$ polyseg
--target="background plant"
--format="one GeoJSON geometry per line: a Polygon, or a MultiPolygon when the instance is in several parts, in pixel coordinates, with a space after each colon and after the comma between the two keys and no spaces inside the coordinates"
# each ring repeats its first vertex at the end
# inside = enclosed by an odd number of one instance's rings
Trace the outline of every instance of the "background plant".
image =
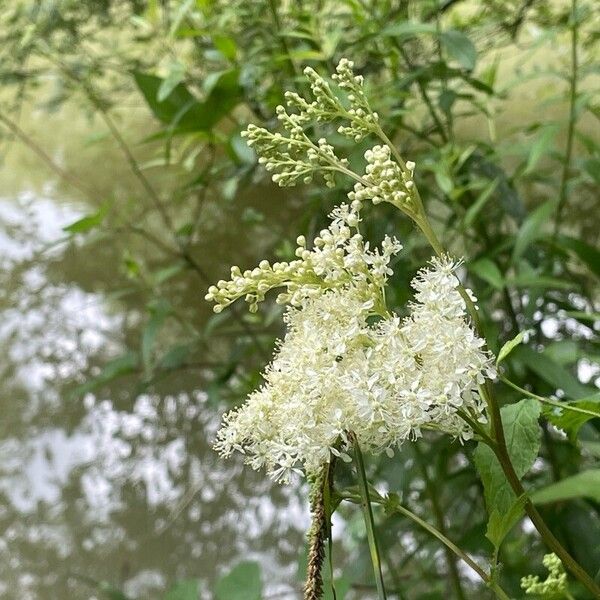
{"type": "MultiPolygon", "coordinates": [[[[591,3],[490,2],[478,9],[468,2],[233,2],[113,3],[22,2],[3,8],[2,121],[7,140],[23,142],[69,185],[76,185],[90,207],[89,214],[68,228],[65,242],[91,257],[114,245],[121,256],[119,280],[98,283],[107,293],[119,292],[118,310],[131,311],[141,297],[148,306],[143,328],[130,327],[125,352],[98,357],[105,367],[98,376],[87,372],[65,382],[72,403],[84,391],[111,389],[176,389],[180,370],[194,369],[209,389],[214,406],[238,401],[254,386],[279,327],[277,306],[262,315],[209,315],[201,300],[208,283],[224,276],[228,263],[250,265],[265,256],[291,259],[296,232],[318,233],[331,206],[345,197],[345,182],[326,190],[319,181],[284,194],[273,188],[238,134],[250,122],[275,127],[275,108],[286,89],[305,91],[301,68],[307,63],[320,73],[329,72],[340,56],[351,56],[365,78],[382,128],[403,152],[420,165],[416,181],[439,238],[454,254],[468,257],[466,281],[480,299],[480,317],[487,340],[497,340],[495,350],[524,330],[533,333],[505,359],[506,376],[520,388],[555,401],[575,400],[582,409],[596,411],[598,250],[595,219],[600,168],[595,70],[597,17],[591,3]],[[19,113],[31,101],[53,114],[66,102],[80,105],[103,137],[95,143],[117,144],[141,192],[141,200],[129,198],[117,184],[99,185],[49,154],[19,113]],[[228,223],[241,217],[246,226],[235,256],[206,259],[214,240],[228,239],[228,223]],[[131,105],[148,105],[157,129],[145,140],[126,129],[131,105]]],[[[539,460],[522,474],[527,488],[538,489],[559,481],[542,494],[539,507],[559,539],[590,572],[598,568],[597,424],[585,412],[577,419],[546,403],[543,410],[539,460]],[[554,424],[568,429],[568,439],[555,432],[554,424]]],[[[373,484],[384,481],[418,514],[477,557],[495,551],[483,535],[487,521],[480,479],[464,457],[474,451],[431,438],[392,461],[368,461],[366,467],[373,484]]],[[[397,578],[413,597],[469,597],[482,592],[436,540],[396,513],[376,513],[387,579],[397,578]]],[[[368,215],[368,235],[376,239],[397,234],[407,249],[396,263],[390,305],[402,306],[407,298],[408,281],[429,255],[424,239],[390,207],[380,205],[368,215]]],[[[518,598],[520,577],[541,568],[544,549],[536,537],[516,527],[496,551],[505,587],[518,598]]],[[[370,579],[363,531],[343,508],[357,561],[351,574],[341,577],[362,594],[370,579]]],[[[367,147],[332,135],[353,164],[367,147]]],[[[525,392],[499,384],[499,395],[507,405],[523,399],[525,392]]]]}

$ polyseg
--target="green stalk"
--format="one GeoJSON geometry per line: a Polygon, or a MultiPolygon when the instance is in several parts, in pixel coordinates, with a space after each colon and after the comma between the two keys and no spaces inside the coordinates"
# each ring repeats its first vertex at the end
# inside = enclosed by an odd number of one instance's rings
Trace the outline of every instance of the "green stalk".
{"type": "Polygon", "coordinates": [[[499,373],[498,378],[504,383],[515,390],[531,398],[543,403],[560,408],[564,410],[575,412],[597,418],[600,417],[598,413],[568,404],[567,402],[560,402],[538,395],[519,386],[499,373]]]}
{"type": "Polygon", "coordinates": [[[565,156],[559,192],[559,197],[554,226],[554,237],[556,238],[559,230],[563,212],[567,202],[567,188],[568,182],[571,176],[571,167],[576,120],[577,120],[577,89],[579,65],[578,54],[578,32],[577,9],[577,0],[572,0],[571,7],[571,65],[569,97],[569,116],[565,156]]]}
{"type": "Polygon", "coordinates": [[[325,515],[325,531],[327,536],[328,550],[328,565],[330,581],[330,586],[333,600],[337,600],[337,596],[335,588],[335,583],[333,563],[333,544],[331,526],[331,519],[332,515],[331,506],[331,494],[333,483],[333,479],[335,463],[335,457],[332,457],[328,467],[326,470],[323,485],[323,500],[325,515]]]}
{"type": "MultiPolygon", "coordinates": [[[[438,497],[437,492],[429,475],[422,452],[418,444],[413,445],[418,464],[424,479],[428,496],[429,496],[435,519],[437,524],[437,528],[442,535],[446,536],[446,529],[444,519],[444,513],[438,497]]],[[[460,600],[465,600],[465,595],[462,584],[455,557],[450,548],[446,547],[445,551],[447,564],[451,582],[456,597],[460,600]]]]}
{"type": "MultiPolygon", "coordinates": [[[[491,424],[491,436],[493,443],[489,445],[495,454],[512,489],[518,497],[525,495],[526,499],[525,510],[545,544],[560,558],[564,565],[595,597],[600,599],[600,587],[562,545],[549,528],[541,515],[528,497],[515,470],[509,455],[503,427],[499,405],[494,396],[490,381],[486,382],[480,389],[481,394],[487,405],[491,424]]],[[[444,254],[444,249],[432,228],[420,202],[420,213],[414,220],[430,243],[436,254],[440,255],[444,254]]],[[[481,325],[476,308],[462,285],[458,288],[465,302],[467,310],[473,321],[476,331],[483,336],[481,325]]],[[[415,186],[415,197],[419,199],[418,192],[415,186]]]]}
{"type": "Polygon", "coordinates": [[[352,441],[357,464],[358,479],[361,498],[361,505],[367,533],[367,537],[379,600],[387,600],[383,578],[380,555],[374,528],[374,521],[368,487],[368,483],[364,463],[363,456],[355,434],[351,433],[349,436],[352,441]]]}
{"type": "Polygon", "coordinates": [[[510,600],[510,598],[502,589],[498,584],[493,581],[492,577],[462,550],[455,544],[437,529],[403,506],[398,504],[393,507],[396,511],[412,520],[440,541],[451,551],[455,554],[476,572],[483,581],[493,589],[497,597],[503,600],[510,600]]]}

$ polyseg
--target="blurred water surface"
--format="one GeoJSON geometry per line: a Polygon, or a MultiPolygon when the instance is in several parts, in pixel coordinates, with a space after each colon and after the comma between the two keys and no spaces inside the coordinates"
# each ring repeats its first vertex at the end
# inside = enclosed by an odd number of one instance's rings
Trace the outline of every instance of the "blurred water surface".
{"type": "MultiPolygon", "coordinates": [[[[257,558],[263,565],[266,591],[292,598],[298,552],[309,520],[302,496],[291,487],[274,486],[262,475],[243,468],[239,460],[221,460],[210,447],[223,408],[209,402],[197,371],[183,370],[151,392],[136,389],[135,380],[112,386],[110,393],[73,395],[66,391],[86,373],[96,373],[106,358],[124,351],[140,331],[146,298],[131,293],[124,302],[118,292],[128,287],[127,279],[119,272],[117,251],[109,241],[93,253],[64,242],[64,227],[91,210],[88,204],[63,185],[21,145],[4,143],[0,180],[0,259],[2,263],[0,309],[1,378],[2,416],[0,430],[0,597],[29,600],[93,598],[93,592],[77,578],[85,576],[114,583],[136,598],[158,598],[178,578],[199,577],[206,590],[223,571],[240,560],[257,558]]],[[[33,111],[27,127],[40,127],[42,146],[70,169],[79,171],[102,193],[133,197],[140,192],[113,144],[101,144],[81,153],[74,150],[95,129],[69,108],[53,118],[50,131],[44,118],[33,111]]],[[[232,220],[222,237],[214,233],[204,263],[226,264],[245,251],[245,244],[231,245],[231,239],[243,237],[232,220]]],[[[184,308],[197,312],[199,323],[209,315],[200,286],[186,291],[184,308]]]]}

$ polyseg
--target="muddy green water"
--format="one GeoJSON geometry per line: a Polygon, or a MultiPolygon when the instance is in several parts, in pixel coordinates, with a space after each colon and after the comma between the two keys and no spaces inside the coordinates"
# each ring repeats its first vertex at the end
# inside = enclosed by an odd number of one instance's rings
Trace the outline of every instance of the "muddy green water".
{"type": "MultiPolygon", "coordinates": [[[[296,564],[308,518],[302,491],[270,484],[262,474],[255,474],[235,460],[223,461],[209,448],[222,410],[206,399],[197,371],[183,371],[159,386],[158,393],[136,392],[132,381],[107,393],[71,398],[63,391],[84,372],[135,343],[147,298],[134,294],[118,301],[115,292],[129,285],[119,268],[120,252],[109,239],[89,251],[70,244],[53,244],[64,236],[61,228],[93,209],[19,144],[3,142],[0,175],[0,258],[2,265],[0,307],[0,396],[3,404],[0,431],[0,598],[30,600],[94,598],[94,593],[76,578],[81,575],[118,584],[134,598],[161,598],[164,590],[178,578],[199,577],[205,589],[202,598],[211,598],[210,586],[223,571],[243,558],[261,561],[266,593],[297,599],[296,564]]],[[[48,152],[101,196],[142,200],[140,190],[114,144],[94,138],[100,127],[85,120],[74,107],[50,118],[33,110],[21,123],[48,152]]],[[[209,226],[203,261],[211,275],[220,276],[231,262],[246,261],[251,243],[236,226],[235,211],[224,217],[227,227],[209,226]]],[[[197,326],[210,314],[203,300],[203,288],[193,277],[181,292],[180,308],[194,314],[197,326]]],[[[130,125],[130,139],[137,140],[145,124],[143,114],[130,125]]],[[[271,228],[262,237],[267,243],[278,233],[271,228]]],[[[274,220],[290,220],[288,215],[275,210],[274,220]]]]}

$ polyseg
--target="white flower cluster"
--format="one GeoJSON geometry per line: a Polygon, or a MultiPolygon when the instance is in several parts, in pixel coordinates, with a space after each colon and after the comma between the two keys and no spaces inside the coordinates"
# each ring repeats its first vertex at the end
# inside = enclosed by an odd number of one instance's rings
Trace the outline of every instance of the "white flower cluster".
{"type": "Polygon", "coordinates": [[[375,205],[384,202],[388,202],[404,210],[411,210],[413,203],[414,186],[413,175],[415,163],[410,161],[406,163],[406,170],[402,170],[399,164],[391,158],[391,151],[388,145],[382,146],[378,145],[367,151],[364,155],[367,165],[361,182],[357,182],[354,187],[354,191],[348,194],[349,199],[363,201],[371,199],[375,205]]]}
{"type": "Polygon", "coordinates": [[[277,296],[277,302],[282,304],[289,303],[296,307],[302,307],[307,299],[321,296],[329,290],[344,287],[353,287],[358,298],[377,314],[385,314],[384,289],[388,276],[392,274],[389,264],[392,256],[401,250],[399,242],[386,236],[379,248],[370,249],[369,243],[364,240],[358,229],[361,205],[360,201],[355,201],[350,205],[344,204],[334,209],[330,216],[332,220],[328,228],[321,231],[319,236],[314,239],[314,248],[308,249],[304,235],[297,238],[296,261],[271,263],[265,260],[252,270],[241,271],[236,265],[231,268],[231,281],[222,280],[210,287],[205,297],[207,301],[215,302],[214,311],[219,312],[239,298],[244,297],[253,313],[257,310],[259,302],[263,301],[267,292],[276,288],[286,288],[277,296]]]}
{"type": "Polygon", "coordinates": [[[447,259],[434,259],[430,267],[421,271],[412,283],[417,293],[409,316],[402,320],[389,313],[372,325],[373,309],[359,293],[361,287],[346,285],[305,297],[301,308],[289,307],[285,317],[287,332],[264,376],[265,384],[250,395],[243,406],[226,414],[215,445],[216,449],[226,457],[236,450],[246,455],[246,462],[256,469],[264,468],[276,479],[288,482],[293,473],[314,473],[334,455],[347,459],[348,432],[353,432],[362,448],[372,452],[391,451],[405,440],[418,438],[424,428],[430,428],[466,439],[472,434],[458,412],[463,411],[473,419],[483,420],[483,408],[476,387],[493,374],[490,358],[466,321],[464,302],[457,289],[458,281],[453,272],[455,265],[447,259]]]}
{"type": "Polygon", "coordinates": [[[379,118],[377,113],[372,110],[363,89],[364,79],[361,75],[355,75],[353,69],[354,63],[346,58],[342,58],[336,68],[336,73],[332,75],[332,79],[344,90],[348,93],[348,100],[350,104],[350,108],[346,112],[350,122],[349,126],[342,126],[338,127],[338,132],[352,139],[356,142],[360,142],[362,139],[376,128],[379,118]]]}
{"type": "Polygon", "coordinates": [[[556,554],[552,553],[544,556],[542,563],[549,571],[548,577],[544,581],[540,581],[539,576],[529,575],[521,579],[521,587],[527,595],[534,595],[547,598],[554,597],[558,598],[564,597],[567,589],[567,575],[561,561],[556,554]]]}
{"type": "Polygon", "coordinates": [[[354,190],[348,194],[350,200],[371,200],[375,203],[390,202],[414,218],[418,216],[420,203],[413,179],[415,164],[410,161],[404,162],[396,153],[394,157],[388,140],[379,127],[377,113],[372,111],[363,88],[363,77],[354,74],[352,61],[342,58],[332,78],[347,95],[348,109],[335,94],[326,80],[308,66],[304,72],[308,80],[314,100],[310,102],[295,92],[285,92],[287,103],[296,112],[288,112],[282,105],[276,108],[277,116],[287,134],[272,133],[265,129],[251,124],[242,134],[259,155],[259,161],[272,175],[273,181],[281,186],[293,186],[300,182],[309,183],[317,172],[321,174],[327,186],[335,187],[335,173],[342,173],[356,180],[354,190]],[[346,124],[338,126],[338,132],[358,142],[371,132],[386,143],[373,147],[365,152],[366,168],[362,175],[351,170],[347,159],[338,157],[333,146],[324,138],[320,138],[315,145],[305,131],[312,122],[332,122],[341,118],[346,124]]]}

